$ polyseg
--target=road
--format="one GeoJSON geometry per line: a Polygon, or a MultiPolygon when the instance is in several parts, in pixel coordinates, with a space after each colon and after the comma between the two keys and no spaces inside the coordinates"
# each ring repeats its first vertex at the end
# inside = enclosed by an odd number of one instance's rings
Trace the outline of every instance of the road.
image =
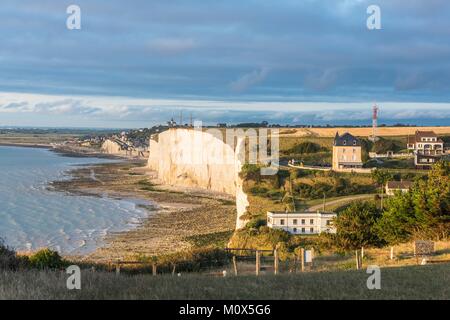
{"type": "MultiPolygon", "coordinates": [[[[344,205],[344,204],[357,200],[365,200],[373,198],[375,194],[363,194],[359,195],[355,195],[343,197],[341,198],[326,202],[325,209],[327,209],[327,207],[334,206],[340,204],[344,205]]],[[[320,205],[315,205],[310,207],[307,211],[315,211],[322,210],[323,208],[323,204],[318,204],[320,205]]]]}

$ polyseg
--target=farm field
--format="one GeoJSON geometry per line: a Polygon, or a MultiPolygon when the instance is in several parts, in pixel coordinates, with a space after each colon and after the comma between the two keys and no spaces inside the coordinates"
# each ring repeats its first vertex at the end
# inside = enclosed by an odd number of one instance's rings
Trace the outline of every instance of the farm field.
{"type": "MultiPolygon", "coordinates": [[[[372,127],[356,128],[336,127],[334,128],[290,128],[280,129],[280,135],[284,137],[308,136],[323,137],[334,137],[337,131],[341,134],[345,132],[348,132],[353,135],[361,137],[366,137],[372,134],[372,127]]],[[[377,135],[385,137],[390,136],[402,136],[413,135],[416,130],[425,131],[433,131],[439,135],[450,135],[450,126],[446,126],[444,127],[378,127],[377,135]]]]}

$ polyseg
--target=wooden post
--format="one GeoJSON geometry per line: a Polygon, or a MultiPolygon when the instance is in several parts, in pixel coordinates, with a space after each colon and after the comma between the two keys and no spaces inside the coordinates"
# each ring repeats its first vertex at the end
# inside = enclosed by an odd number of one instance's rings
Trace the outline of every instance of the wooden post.
{"type": "Polygon", "coordinates": [[[236,260],[236,256],[233,256],[232,261],[233,261],[234,273],[236,277],[238,274],[237,264],[236,260]]]}
{"type": "Polygon", "coordinates": [[[391,246],[390,251],[390,259],[393,260],[394,258],[394,248],[395,247],[391,246]]]}
{"type": "Polygon", "coordinates": [[[155,276],[157,275],[157,267],[156,263],[153,263],[152,266],[152,275],[155,276]]]}
{"type": "Polygon", "coordinates": [[[360,263],[359,265],[360,261],[359,258],[358,250],[356,250],[355,253],[356,266],[356,270],[360,270],[360,263]]]}
{"type": "Polygon", "coordinates": [[[364,257],[364,247],[361,247],[361,259],[365,258],[364,257]]]}
{"type": "Polygon", "coordinates": [[[259,276],[260,270],[260,251],[258,250],[256,250],[256,276],[259,276]]]}
{"type": "Polygon", "coordinates": [[[304,248],[301,248],[301,252],[300,256],[301,254],[300,260],[301,258],[301,271],[304,272],[305,268],[305,252],[304,248]]]}
{"type": "Polygon", "coordinates": [[[176,264],[173,264],[172,275],[175,275],[176,269],[176,264]]]}
{"type": "Polygon", "coordinates": [[[278,252],[276,248],[274,251],[274,273],[276,276],[279,272],[279,261],[278,252]]]}

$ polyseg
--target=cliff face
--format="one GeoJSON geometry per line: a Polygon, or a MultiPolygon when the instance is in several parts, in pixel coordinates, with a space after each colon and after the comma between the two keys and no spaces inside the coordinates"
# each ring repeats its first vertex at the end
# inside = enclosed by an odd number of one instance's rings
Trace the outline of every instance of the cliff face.
{"type": "Polygon", "coordinates": [[[242,164],[239,159],[237,150],[242,150],[243,139],[237,139],[236,148],[234,148],[213,134],[191,129],[171,129],[158,135],[157,139],[150,139],[150,154],[148,162],[149,167],[158,172],[158,178],[165,183],[175,185],[190,187],[199,187],[204,189],[226,193],[236,197],[237,216],[236,229],[242,228],[246,222],[240,219],[248,205],[247,196],[244,192],[239,174],[242,164]]]}

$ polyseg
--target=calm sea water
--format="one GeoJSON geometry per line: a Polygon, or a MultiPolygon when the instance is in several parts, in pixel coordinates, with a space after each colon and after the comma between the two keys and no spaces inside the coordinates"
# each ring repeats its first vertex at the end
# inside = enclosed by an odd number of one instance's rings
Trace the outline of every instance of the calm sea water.
{"type": "Polygon", "coordinates": [[[138,206],[138,201],[117,200],[105,197],[76,196],[47,190],[48,183],[52,181],[69,178],[67,171],[74,166],[107,162],[112,160],[92,158],[78,158],[64,157],[44,149],[9,147],[0,147],[0,237],[10,246],[18,250],[33,250],[44,247],[49,247],[64,254],[87,254],[102,244],[103,239],[108,232],[124,231],[134,228],[141,219],[147,216],[147,212],[138,206]]]}

